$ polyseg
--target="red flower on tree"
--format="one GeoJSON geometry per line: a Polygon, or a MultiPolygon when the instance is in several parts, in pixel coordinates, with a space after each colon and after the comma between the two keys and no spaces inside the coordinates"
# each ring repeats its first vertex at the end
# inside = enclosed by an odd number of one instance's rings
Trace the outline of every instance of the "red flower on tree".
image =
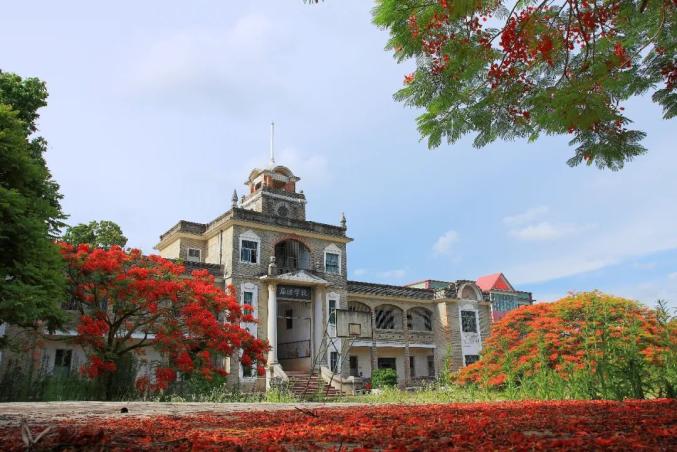
{"type": "Polygon", "coordinates": [[[166,365],[155,370],[155,386],[150,385],[150,380],[138,383],[145,388],[163,389],[176,379],[177,371],[187,374],[197,372],[206,378],[211,378],[214,373],[226,374],[218,364],[218,357],[226,357],[239,350],[262,367],[268,346],[240,326],[241,322],[255,321],[250,313],[244,313],[231,286],[225,291],[215,285],[214,277],[206,271],[193,271],[190,276],[185,275],[183,266],[157,256],[144,256],[138,249],[126,252],[116,245],[107,250],[80,245],[76,248],[62,242],[61,252],[66,262],[71,300],[77,305],[80,315],[76,329],[78,333],[76,340],[86,350],[89,360],[82,368],[82,373],[91,378],[105,378],[108,398],[117,361],[126,354],[150,347],[162,352],[166,365]]]}

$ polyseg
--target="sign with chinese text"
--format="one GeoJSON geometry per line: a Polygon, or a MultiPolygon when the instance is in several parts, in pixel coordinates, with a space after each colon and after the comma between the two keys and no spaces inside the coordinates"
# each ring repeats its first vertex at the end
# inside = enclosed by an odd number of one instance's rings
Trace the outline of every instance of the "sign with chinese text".
{"type": "Polygon", "coordinates": [[[277,288],[277,297],[280,298],[296,300],[311,300],[311,288],[309,287],[298,286],[278,285],[277,288]]]}

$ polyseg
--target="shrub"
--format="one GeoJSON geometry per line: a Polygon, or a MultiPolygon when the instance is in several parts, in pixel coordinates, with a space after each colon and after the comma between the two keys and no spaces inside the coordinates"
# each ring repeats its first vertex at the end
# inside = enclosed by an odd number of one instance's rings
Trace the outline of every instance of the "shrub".
{"type": "Polygon", "coordinates": [[[372,372],[371,377],[371,383],[373,388],[380,388],[396,386],[398,382],[397,374],[395,369],[377,369],[372,372]]]}
{"type": "Polygon", "coordinates": [[[486,341],[481,360],[461,370],[459,377],[460,383],[475,383],[487,387],[505,388],[509,390],[527,388],[538,398],[644,398],[648,396],[674,396],[676,384],[675,362],[677,358],[677,326],[674,319],[666,318],[665,310],[653,310],[642,306],[636,302],[595,292],[573,294],[556,302],[523,307],[509,313],[500,321],[493,325],[491,335],[486,341]]]}

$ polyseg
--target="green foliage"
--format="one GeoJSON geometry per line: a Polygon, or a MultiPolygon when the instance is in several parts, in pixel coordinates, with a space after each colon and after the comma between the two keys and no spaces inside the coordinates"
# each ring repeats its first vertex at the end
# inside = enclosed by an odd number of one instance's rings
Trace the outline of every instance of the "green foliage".
{"type": "Polygon", "coordinates": [[[64,266],[57,247],[53,242],[64,217],[59,204],[58,186],[52,179],[43,156],[47,144],[42,138],[31,135],[37,130],[38,109],[46,105],[47,94],[44,83],[34,78],[22,79],[18,75],[0,72],[0,321],[27,327],[35,326],[38,321],[46,321],[48,328],[54,330],[64,319],[59,305],[65,294],[64,266]]]}
{"type": "Polygon", "coordinates": [[[662,106],[665,119],[673,118],[677,112],[677,70],[674,62],[677,45],[677,26],[674,3],[649,0],[621,0],[617,2],[599,2],[578,0],[553,2],[477,0],[377,0],[373,13],[374,24],[390,32],[387,49],[392,50],[398,62],[415,60],[416,71],[405,77],[405,86],[394,95],[395,99],[423,111],[417,119],[419,132],[431,148],[438,147],[444,140],[451,144],[468,134],[475,134],[474,146],[479,148],[498,139],[509,140],[523,138],[533,141],[542,135],[573,134],[570,144],[576,146],[574,156],[567,161],[572,166],[582,163],[618,170],[629,160],[647,151],[641,144],[645,132],[626,128],[630,122],[621,103],[653,89],[653,100],[662,106]]]}
{"type": "Polygon", "coordinates": [[[122,230],[119,225],[111,221],[104,220],[102,221],[92,221],[87,224],[81,223],[75,226],[67,227],[62,239],[66,242],[76,246],[80,244],[89,244],[96,247],[109,248],[114,245],[123,247],[127,244],[127,239],[123,234],[122,230]]]}
{"type": "MultiPolygon", "coordinates": [[[[49,401],[97,400],[101,398],[102,388],[99,382],[83,378],[76,373],[62,374],[47,374],[41,371],[34,373],[29,369],[22,369],[14,361],[10,361],[3,374],[0,378],[0,402],[49,401]]],[[[116,399],[128,398],[134,394],[133,384],[116,393],[116,399]]]]}
{"type": "Polygon", "coordinates": [[[372,371],[371,378],[372,388],[381,388],[397,386],[398,381],[397,372],[393,369],[389,369],[386,368],[382,369],[376,369],[372,371]]]}
{"type": "Polygon", "coordinates": [[[230,386],[227,382],[227,377],[217,375],[210,379],[206,379],[200,375],[195,374],[173,383],[168,389],[159,394],[138,394],[137,397],[160,402],[191,402],[214,403],[256,403],[260,402],[271,403],[292,403],[298,401],[286,387],[278,386],[272,388],[266,392],[242,392],[238,386],[230,386]]]}

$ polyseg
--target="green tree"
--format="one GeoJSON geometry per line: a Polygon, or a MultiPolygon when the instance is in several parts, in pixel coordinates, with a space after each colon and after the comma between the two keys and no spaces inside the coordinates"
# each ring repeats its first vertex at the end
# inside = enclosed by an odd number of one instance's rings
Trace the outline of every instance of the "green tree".
{"type": "Polygon", "coordinates": [[[67,228],[62,240],[73,245],[83,244],[89,244],[97,247],[108,248],[114,245],[123,247],[127,244],[127,239],[123,234],[122,230],[119,225],[111,221],[105,220],[101,221],[92,221],[87,224],[81,223],[75,226],[67,228]]]}
{"type": "Polygon", "coordinates": [[[59,305],[64,298],[65,286],[64,265],[57,246],[53,242],[65,217],[60,208],[58,186],[51,176],[43,156],[46,149],[46,140],[33,134],[37,131],[38,109],[46,105],[47,93],[44,83],[36,78],[23,79],[17,75],[0,71],[0,321],[27,327],[37,326],[39,320],[46,321],[48,328],[53,329],[64,319],[59,305]]]}
{"type": "Polygon", "coordinates": [[[474,146],[480,148],[498,139],[526,138],[532,142],[542,135],[569,135],[576,154],[567,161],[570,166],[586,163],[617,170],[634,157],[647,151],[641,142],[646,133],[626,128],[631,121],[624,113],[623,103],[634,96],[651,91],[653,100],[662,106],[665,120],[677,114],[677,76],[675,3],[667,0],[521,0],[377,0],[374,10],[374,23],[390,32],[388,46],[399,62],[414,59],[417,70],[405,77],[405,86],[394,95],[396,99],[424,111],[417,119],[418,129],[430,148],[438,147],[443,139],[452,144],[467,134],[475,133],[474,146]]]}

